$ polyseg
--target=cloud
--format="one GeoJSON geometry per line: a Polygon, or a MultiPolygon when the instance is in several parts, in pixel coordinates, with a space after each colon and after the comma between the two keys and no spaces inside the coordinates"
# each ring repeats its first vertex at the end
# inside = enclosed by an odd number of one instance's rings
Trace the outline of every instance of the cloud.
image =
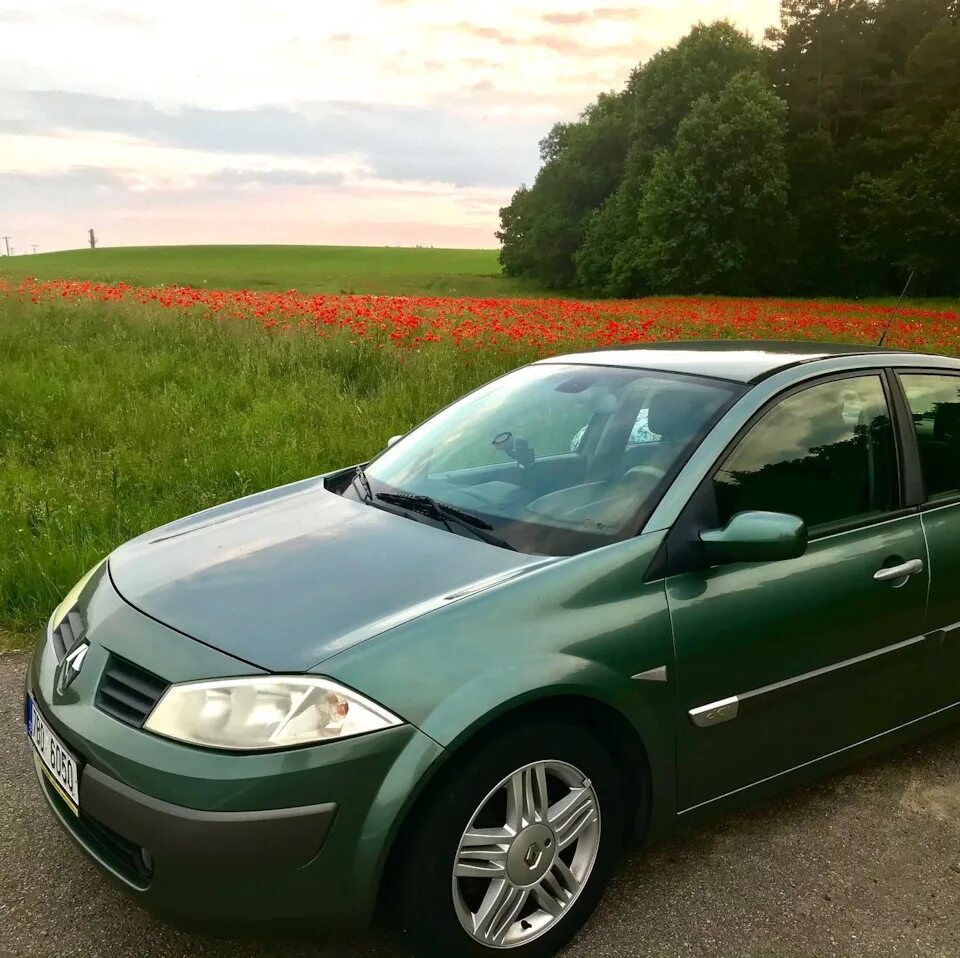
{"type": "Polygon", "coordinates": [[[99,5],[75,4],[64,7],[62,14],[87,22],[100,27],[110,27],[117,26],[138,29],[149,29],[157,23],[154,18],[130,10],[117,7],[112,8],[99,5]]]}
{"type": "MultiPolygon", "coordinates": [[[[85,4],[71,4],[56,10],[56,17],[59,22],[68,19],[101,29],[114,27],[131,28],[142,30],[150,29],[156,22],[153,18],[127,9],[96,6],[85,4]]],[[[19,8],[0,11],[0,25],[49,25],[52,15],[50,11],[33,8],[19,8]]]]}
{"type": "Polygon", "coordinates": [[[638,45],[628,43],[606,44],[589,44],[565,34],[547,33],[523,34],[504,31],[497,28],[462,21],[451,25],[437,25],[435,29],[453,32],[493,42],[503,47],[516,48],[543,48],[568,57],[617,57],[634,56],[638,45]]]}
{"type": "Polygon", "coordinates": [[[211,175],[189,188],[174,187],[147,191],[132,189],[125,176],[103,170],[78,167],[52,174],[0,173],[0,193],[4,198],[4,227],[18,253],[27,253],[35,242],[44,250],[79,247],[85,244],[87,230],[93,225],[103,246],[179,243],[279,243],[387,245],[430,245],[492,248],[497,208],[507,202],[509,191],[474,188],[458,189],[445,184],[360,180],[343,185],[323,182],[325,177],[304,177],[312,182],[296,183],[297,176],[261,170],[252,181],[243,170],[211,175]],[[260,181],[264,188],[238,188],[238,184],[250,185],[260,181]]]}
{"type": "Polygon", "coordinates": [[[204,186],[236,188],[257,188],[277,186],[287,186],[342,185],[345,181],[345,174],[332,171],[315,171],[299,169],[247,169],[225,168],[204,178],[204,186]]]}
{"type": "Polygon", "coordinates": [[[599,21],[632,21],[640,19],[642,15],[641,9],[636,7],[602,7],[589,10],[584,10],[572,12],[558,11],[548,12],[541,15],[541,20],[551,25],[559,26],[578,25],[593,23],[599,21]]]}
{"type": "Polygon", "coordinates": [[[415,179],[447,182],[458,186],[512,185],[531,177],[536,168],[537,142],[543,134],[543,119],[515,120],[482,119],[459,110],[350,103],[312,102],[234,110],[183,107],[167,110],[147,102],[59,91],[0,90],[0,131],[41,136],[77,131],[133,137],[159,145],[209,153],[260,154],[307,158],[348,154],[361,155],[374,173],[388,179],[415,179]]]}

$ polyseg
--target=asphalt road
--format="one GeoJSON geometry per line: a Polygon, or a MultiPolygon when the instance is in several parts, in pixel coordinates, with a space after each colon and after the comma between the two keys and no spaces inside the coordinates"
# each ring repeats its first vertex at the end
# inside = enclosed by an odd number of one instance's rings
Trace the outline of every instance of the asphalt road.
{"type": "MultiPolygon", "coordinates": [[[[791,956],[955,956],[960,954],[960,728],[913,744],[781,797],[681,833],[648,850],[631,852],[591,921],[565,953],[565,958],[791,956]]],[[[176,931],[145,915],[103,879],[54,823],[40,796],[21,725],[23,655],[0,656],[0,956],[262,958],[400,958],[402,952],[381,934],[347,941],[223,940],[176,931]]]]}

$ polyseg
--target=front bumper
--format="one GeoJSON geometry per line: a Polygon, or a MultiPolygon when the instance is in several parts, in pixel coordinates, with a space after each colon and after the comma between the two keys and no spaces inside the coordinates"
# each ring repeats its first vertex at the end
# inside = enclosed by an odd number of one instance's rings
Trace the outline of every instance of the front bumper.
{"type": "Polygon", "coordinates": [[[116,720],[94,707],[96,686],[109,652],[134,658],[133,641],[152,670],[163,666],[172,681],[211,676],[211,665],[227,675],[236,662],[150,620],[122,602],[105,579],[87,609],[90,648],[82,673],[64,696],[52,691],[57,659],[46,642],[37,651],[27,675],[27,687],[50,726],[82,763],[79,782],[80,816],[73,814],[37,767],[44,796],[64,828],[113,881],[146,908],[163,916],[216,926],[306,920],[328,926],[363,923],[372,915],[388,850],[422,778],[443,749],[409,724],[348,740],[282,752],[231,754],[199,749],[157,737],[116,720]]]}
{"type": "Polygon", "coordinates": [[[336,803],[248,812],[213,812],[190,809],[152,798],[115,780],[89,764],[83,768],[79,784],[82,814],[73,813],[51,785],[37,756],[33,756],[38,779],[51,808],[72,837],[114,877],[139,892],[151,886],[158,854],[163,866],[205,873],[260,874],[304,868],[315,858],[331,828],[337,809],[336,803]]]}

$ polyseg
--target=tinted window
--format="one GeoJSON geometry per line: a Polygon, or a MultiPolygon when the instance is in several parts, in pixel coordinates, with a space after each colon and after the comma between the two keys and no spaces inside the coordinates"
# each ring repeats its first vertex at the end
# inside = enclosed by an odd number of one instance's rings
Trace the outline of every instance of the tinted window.
{"type": "Polygon", "coordinates": [[[960,377],[940,375],[902,375],[902,380],[915,425],[928,501],[960,494],[960,377]]]}
{"type": "Polygon", "coordinates": [[[784,399],[765,415],[733,452],[713,480],[722,524],[742,511],[761,510],[789,513],[803,518],[813,532],[827,532],[832,527],[887,512],[897,505],[896,457],[891,420],[880,376],[836,380],[818,385],[784,399]]]}

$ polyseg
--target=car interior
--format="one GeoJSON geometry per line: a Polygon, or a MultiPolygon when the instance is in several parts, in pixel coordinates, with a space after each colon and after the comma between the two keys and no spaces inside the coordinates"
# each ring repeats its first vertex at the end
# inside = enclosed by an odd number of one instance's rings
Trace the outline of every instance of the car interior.
{"type": "Polygon", "coordinates": [[[556,526],[605,532],[621,529],[653,495],[706,422],[710,420],[726,394],[696,384],[643,377],[616,388],[591,388],[581,397],[587,422],[579,435],[566,441],[574,450],[538,457],[533,439],[513,437],[499,444],[509,461],[429,474],[437,498],[497,515],[556,526]],[[640,419],[646,419],[644,442],[630,441],[640,419]]]}

